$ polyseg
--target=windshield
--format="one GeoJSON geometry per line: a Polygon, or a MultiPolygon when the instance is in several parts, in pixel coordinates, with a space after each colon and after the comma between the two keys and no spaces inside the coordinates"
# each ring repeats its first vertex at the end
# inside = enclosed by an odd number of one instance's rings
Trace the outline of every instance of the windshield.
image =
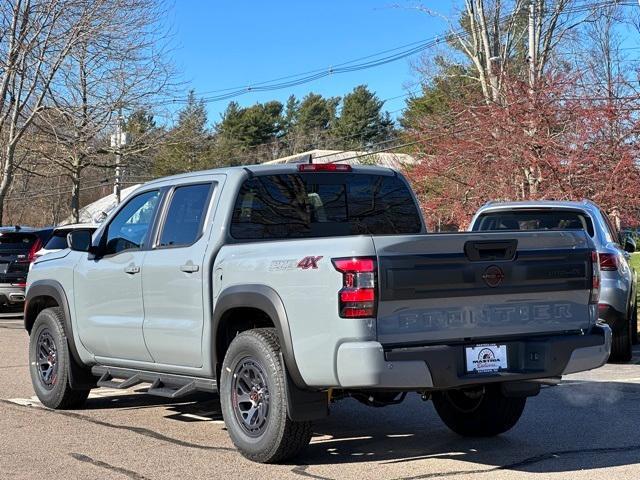
{"type": "Polygon", "coordinates": [[[67,234],[71,232],[71,230],[58,230],[60,231],[55,231],[49,241],[45,244],[45,249],[50,250],[54,250],[63,249],[67,248],[67,234]]]}

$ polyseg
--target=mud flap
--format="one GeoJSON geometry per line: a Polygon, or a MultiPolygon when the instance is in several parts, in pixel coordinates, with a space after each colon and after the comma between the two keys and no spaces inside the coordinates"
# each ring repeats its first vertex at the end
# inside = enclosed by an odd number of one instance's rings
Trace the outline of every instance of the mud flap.
{"type": "Polygon", "coordinates": [[[84,368],[79,365],[71,352],[71,348],[68,348],[68,357],[69,361],[68,370],[68,378],[69,384],[72,389],[79,389],[77,390],[96,388],[98,378],[92,374],[90,369],[84,368]]]}
{"type": "Polygon", "coordinates": [[[290,376],[287,372],[286,365],[280,353],[282,363],[286,378],[287,412],[289,418],[293,421],[311,421],[327,417],[329,413],[328,404],[328,393],[325,391],[314,391],[299,388],[292,380],[290,376]]]}

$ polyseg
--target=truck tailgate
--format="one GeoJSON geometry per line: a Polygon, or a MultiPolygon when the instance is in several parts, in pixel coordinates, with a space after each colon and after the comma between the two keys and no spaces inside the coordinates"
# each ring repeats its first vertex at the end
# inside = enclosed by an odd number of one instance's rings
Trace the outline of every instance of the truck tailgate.
{"type": "Polygon", "coordinates": [[[591,256],[592,244],[583,231],[559,231],[458,233],[373,237],[378,258],[379,296],[377,318],[377,337],[383,345],[390,346],[464,342],[474,342],[511,336],[574,331],[589,328],[593,309],[589,305],[592,276],[591,256]]]}

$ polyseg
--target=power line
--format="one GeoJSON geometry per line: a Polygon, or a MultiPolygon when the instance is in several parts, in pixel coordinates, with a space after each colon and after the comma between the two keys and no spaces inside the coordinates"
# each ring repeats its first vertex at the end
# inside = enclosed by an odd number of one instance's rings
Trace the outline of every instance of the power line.
{"type": "MultiPolygon", "coordinates": [[[[231,99],[249,93],[271,91],[290,88],[315,81],[328,76],[359,71],[377,67],[403,59],[449,41],[458,37],[465,37],[469,35],[463,28],[453,32],[448,32],[425,40],[413,42],[327,67],[284,76],[243,86],[239,86],[207,91],[200,93],[202,102],[208,103],[231,99]],[[201,96],[209,93],[214,93],[217,95],[201,96]]],[[[631,6],[638,5],[634,2],[621,2],[617,0],[604,0],[599,2],[591,2],[575,5],[562,11],[563,15],[573,14],[596,10],[608,6],[631,6]]],[[[158,102],[157,105],[163,105],[183,103],[187,101],[186,97],[168,99],[158,102]]],[[[514,11],[501,17],[498,22],[502,23],[519,13],[514,11]]]]}

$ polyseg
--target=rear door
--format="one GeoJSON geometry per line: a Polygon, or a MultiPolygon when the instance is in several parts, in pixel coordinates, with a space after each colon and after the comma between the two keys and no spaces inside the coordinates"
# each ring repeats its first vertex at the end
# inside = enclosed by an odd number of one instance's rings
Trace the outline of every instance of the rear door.
{"type": "Polygon", "coordinates": [[[410,237],[403,236],[373,237],[379,263],[379,296],[377,326],[378,340],[385,345],[396,345],[478,341],[521,335],[565,332],[588,328],[590,324],[591,242],[582,231],[536,232],[430,234],[410,237]]]}
{"type": "Polygon", "coordinates": [[[151,250],[146,253],[142,276],[145,316],[143,329],[145,342],[155,362],[163,364],[192,367],[202,367],[202,334],[204,318],[204,289],[210,284],[203,279],[210,274],[204,260],[208,237],[205,233],[214,216],[215,197],[224,179],[224,175],[216,175],[195,183],[177,185],[168,192],[160,227],[151,250]]]}

